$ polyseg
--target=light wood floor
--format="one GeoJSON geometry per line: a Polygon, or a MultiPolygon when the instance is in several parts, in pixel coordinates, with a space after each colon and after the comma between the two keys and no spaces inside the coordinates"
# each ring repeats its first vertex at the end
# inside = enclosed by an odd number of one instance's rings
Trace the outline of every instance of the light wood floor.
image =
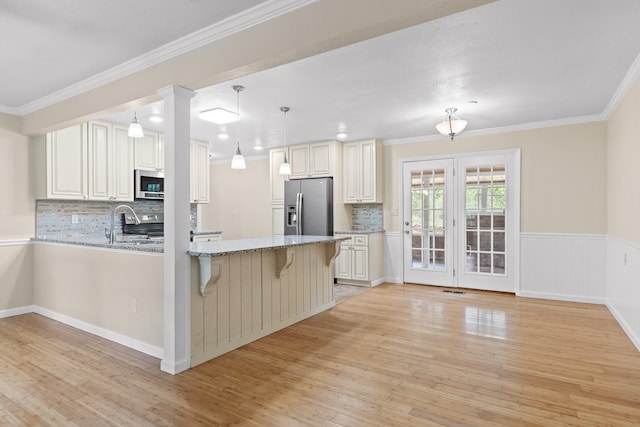
{"type": "Polygon", "coordinates": [[[463,294],[444,293],[440,288],[383,284],[342,302],[335,308],[174,377],[159,371],[160,361],[34,314],[0,320],[0,425],[147,425],[352,426],[435,425],[458,426],[510,425],[637,426],[640,421],[640,355],[604,306],[526,299],[502,294],[467,291],[463,294]]]}

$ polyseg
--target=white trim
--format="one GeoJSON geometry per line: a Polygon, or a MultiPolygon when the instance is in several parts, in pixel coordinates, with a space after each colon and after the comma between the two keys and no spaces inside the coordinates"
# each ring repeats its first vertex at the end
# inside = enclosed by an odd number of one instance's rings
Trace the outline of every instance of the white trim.
{"type": "Polygon", "coordinates": [[[620,103],[624,98],[635,82],[640,75],[640,53],[634,61],[620,84],[614,93],[608,104],[603,111],[602,115],[609,119],[615,111],[620,103]]]}
{"type": "Polygon", "coordinates": [[[522,237],[541,238],[546,238],[553,239],[557,238],[574,239],[594,239],[598,240],[607,238],[607,235],[603,234],[586,234],[564,233],[551,233],[529,232],[520,232],[521,239],[522,237]]]}
{"type": "Polygon", "coordinates": [[[34,307],[36,306],[31,305],[30,306],[26,306],[1,310],[0,311],[0,319],[6,318],[14,316],[32,313],[34,312],[34,307]]]}
{"type": "Polygon", "coordinates": [[[0,240],[0,247],[5,246],[12,246],[27,245],[31,244],[31,240],[29,239],[16,239],[14,240],[0,240]]]}
{"type": "Polygon", "coordinates": [[[315,2],[316,0],[271,0],[259,4],[221,21],[166,44],[147,53],[57,91],[16,108],[7,106],[0,106],[0,109],[8,109],[12,114],[25,115],[107,84],[160,63],[218,40],[247,29],[315,2]]]}
{"type": "Polygon", "coordinates": [[[640,352],[640,337],[633,329],[628,323],[622,315],[618,312],[616,308],[611,305],[607,300],[606,305],[609,310],[623,330],[638,350],[640,352]]]}
{"type": "Polygon", "coordinates": [[[191,368],[191,364],[190,360],[186,359],[179,360],[174,363],[169,363],[171,362],[164,359],[161,362],[160,367],[162,371],[170,374],[175,375],[179,373],[187,370],[191,368]]]}
{"type": "Polygon", "coordinates": [[[541,299],[562,301],[582,303],[598,304],[603,305],[606,303],[606,298],[586,297],[578,295],[560,294],[540,292],[530,291],[520,291],[518,297],[523,297],[541,299]]]}
{"type": "Polygon", "coordinates": [[[114,342],[143,353],[161,359],[163,355],[163,349],[103,328],[64,315],[39,306],[33,306],[33,312],[65,324],[72,327],[114,342]]]}

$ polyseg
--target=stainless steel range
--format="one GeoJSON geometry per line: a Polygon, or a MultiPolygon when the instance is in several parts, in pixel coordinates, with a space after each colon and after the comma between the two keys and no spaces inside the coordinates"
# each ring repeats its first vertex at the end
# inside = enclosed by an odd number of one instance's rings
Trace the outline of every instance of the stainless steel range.
{"type": "Polygon", "coordinates": [[[162,239],[164,236],[164,214],[150,214],[138,215],[140,223],[136,225],[135,217],[131,214],[123,214],[123,234],[128,235],[134,235],[145,236],[149,238],[162,239]]]}

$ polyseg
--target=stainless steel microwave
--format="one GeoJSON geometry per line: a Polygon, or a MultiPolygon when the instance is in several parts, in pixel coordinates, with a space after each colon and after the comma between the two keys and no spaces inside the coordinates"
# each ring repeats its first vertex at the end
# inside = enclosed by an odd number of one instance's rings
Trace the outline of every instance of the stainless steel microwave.
{"type": "Polygon", "coordinates": [[[164,199],[164,171],[155,171],[141,170],[135,169],[135,199],[162,200],[164,199]]]}

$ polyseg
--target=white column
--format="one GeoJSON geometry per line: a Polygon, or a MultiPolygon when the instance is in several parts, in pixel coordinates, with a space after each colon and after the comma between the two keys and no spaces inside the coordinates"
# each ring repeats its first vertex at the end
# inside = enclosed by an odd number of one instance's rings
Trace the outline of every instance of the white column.
{"type": "Polygon", "coordinates": [[[160,370],[173,374],[181,372],[190,367],[191,330],[190,319],[190,258],[187,252],[189,248],[190,216],[190,100],[196,93],[178,86],[173,85],[157,90],[164,99],[165,127],[164,168],[165,172],[164,231],[164,352],[160,370]]]}

